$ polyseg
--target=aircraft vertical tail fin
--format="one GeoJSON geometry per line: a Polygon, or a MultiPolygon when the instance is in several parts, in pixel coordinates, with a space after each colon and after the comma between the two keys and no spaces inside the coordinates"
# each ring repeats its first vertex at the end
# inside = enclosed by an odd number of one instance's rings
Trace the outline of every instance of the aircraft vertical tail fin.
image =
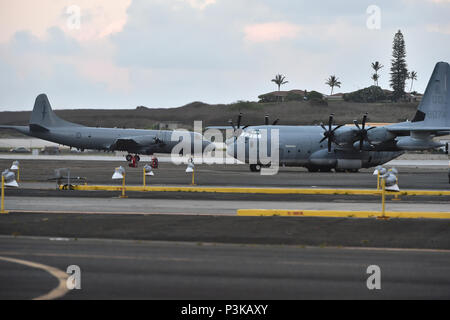
{"type": "Polygon", "coordinates": [[[49,100],[45,94],[39,94],[36,99],[29,123],[30,129],[33,130],[42,130],[46,131],[50,128],[53,127],[72,126],[77,124],[70,123],[58,117],[54,112],[51,107],[49,100]]]}
{"type": "Polygon", "coordinates": [[[414,118],[412,122],[423,122],[424,125],[428,127],[450,127],[450,65],[445,62],[438,62],[435,67],[432,74],[423,97],[414,118]]]}

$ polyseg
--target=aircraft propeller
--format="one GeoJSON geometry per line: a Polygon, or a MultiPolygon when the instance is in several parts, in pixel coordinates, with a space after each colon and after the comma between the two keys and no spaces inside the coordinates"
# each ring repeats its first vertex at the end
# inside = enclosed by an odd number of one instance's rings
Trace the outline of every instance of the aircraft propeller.
{"type": "Polygon", "coordinates": [[[233,119],[229,119],[229,123],[232,127],[234,131],[233,135],[235,139],[236,140],[238,136],[239,136],[241,131],[248,127],[248,125],[244,126],[241,128],[242,113],[239,113],[237,120],[237,125],[235,126],[232,120],[233,119]]]}
{"type": "Polygon", "coordinates": [[[367,129],[365,127],[368,113],[365,113],[362,120],[361,127],[359,125],[357,120],[353,120],[353,122],[358,129],[357,134],[358,139],[359,137],[359,146],[361,152],[362,150],[364,141],[370,142],[368,138],[368,131],[375,128],[376,127],[371,127],[367,129]]]}
{"type": "MultiPolygon", "coordinates": [[[[248,125],[246,125],[241,128],[242,116],[244,115],[241,113],[240,112],[237,118],[237,121],[236,126],[231,118],[228,122],[231,125],[234,131],[234,135],[235,139],[240,135],[240,132],[250,126],[248,125]]],[[[270,115],[266,114],[264,124],[266,125],[270,125],[269,122],[269,116],[270,115]]],[[[271,125],[276,125],[279,121],[278,117],[277,119],[273,121],[271,125]]]]}
{"type": "Polygon", "coordinates": [[[331,152],[331,148],[332,144],[335,140],[335,131],[344,125],[339,125],[337,126],[333,129],[332,127],[334,114],[330,114],[329,119],[328,126],[328,130],[324,125],[322,122],[320,125],[324,130],[323,134],[324,136],[320,141],[320,143],[327,139],[328,141],[328,152],[331,152]]]}

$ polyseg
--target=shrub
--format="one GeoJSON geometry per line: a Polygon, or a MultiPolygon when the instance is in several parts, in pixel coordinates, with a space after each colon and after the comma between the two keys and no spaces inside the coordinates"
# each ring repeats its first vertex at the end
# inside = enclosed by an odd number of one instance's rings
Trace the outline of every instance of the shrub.
{"type": "Polygon", "coordinates": [[[325,100],[324,99],[322,94],[316,91],[311,91],[306,94],[306,96],[308,101],[313,105],[328,105],[327,101],[325,100]]]}
{"type": "Polygon", "coordinates": [[[264,94],[257,97],[260,99],[259,102],[260,103],[277,102],[277,97],[279,101],[279,99],[278,97],[274,95],[269,93],[270,94],[264,94]]]}
{"type": "Polygon", "coordinates": [[[376,86],[372,86],[356,91],[350,93],[344,94],[344,97],[343,97],[345,101],[360,102],[368,103],[375,102],[383,100],[386,100],[386,95],[382,89],[380,87],[376,86]]]}
{"type": "Polygon", "coordinates": [[[285,98],[285,101],[303,101],[304,99],[304,95],[300,94],[301,93],[289,92],[285,98]]]}

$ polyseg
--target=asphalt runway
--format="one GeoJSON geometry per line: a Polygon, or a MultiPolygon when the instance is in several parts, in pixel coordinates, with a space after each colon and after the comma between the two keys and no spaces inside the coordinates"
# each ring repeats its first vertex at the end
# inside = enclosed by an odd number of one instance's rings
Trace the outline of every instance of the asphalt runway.
{"type": "MultiPolygon", "coordinates": [[[[376,177],[372,175],[374,169],[363,169],[356,173],[311,173],[303,168],[280,168],[279,174],[269,176],[251,172],[247,165],[196,165],[195,183],[200,186],[254,186],[277,187],[307,187],[330,188],[376,188],[376,177]]],[[[115,169],[118,165],[126,166],[126,162],[86,161],[27,160],[22,160],[20,175],[23,182],[46,182],[54,176],[54,169],[63,167],[70,168],[72,177],[85,177],[89,184],[121,184],[121,181],[110,180],[115,169]]],[[[418,168],[408,167],[400,167],[399,172],[399,187],[405,189],[427,189],[450,190],[450,187],[447,168],[422,167],[418,168]]],[[[155,175],[147,178],[147,185],[189,185],[191,181],[191,174],[185,173],[186,166],[182,165],[177,166],[170,163],[160,163],[159,169],[154,170],[155,175]]],[[[126,183],[132,185],[141,185],[143,181],[142,166],[138,168],[126,168],[126,183]]],[[[0,159],[0,168],[10,168],[11,160],[0,159]]]]}
{"type": "MultiPolygon", "coordinates": [[[[42,238],[3,238],[0,242],[0,257],[10,257],[56,267],[64,273],[69,265],[78,265],[81,271],[81,289],[62,291],[60,299],[250,299],[254,300],[271,299],[450,299],[450,251],[424,250],[389,250],[371,249],[244,245],[168,242],[48,239],[42,238]],[[368,265],[378,265],[381,271],[381,290],[368,290],[366,283],[368,277],[367,270],[368,265]]],[[[45,294],[57,285],[57,280],[44,271],[0,260],[0,278],[1,284],[0,299],[34,298],[45,294]]]]}

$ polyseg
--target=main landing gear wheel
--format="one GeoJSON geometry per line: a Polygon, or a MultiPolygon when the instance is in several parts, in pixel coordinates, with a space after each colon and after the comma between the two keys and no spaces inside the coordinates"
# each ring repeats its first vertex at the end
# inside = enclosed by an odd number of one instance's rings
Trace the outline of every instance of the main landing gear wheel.
{"type": "Polygon", "coordinates": [[[251,164],[250,166],[250,170],[253,172],[260,172],[261,170],[261,165],[257,164],[251,164]]]}
{"type": "Polygon", "coordinates": [[[126,160],[129,162],[128,166],[131,167],[138,167],[138,163],[140,160],[140,159],[139,155],[133,155],[129,154],[126,156],[126,160]]]}

